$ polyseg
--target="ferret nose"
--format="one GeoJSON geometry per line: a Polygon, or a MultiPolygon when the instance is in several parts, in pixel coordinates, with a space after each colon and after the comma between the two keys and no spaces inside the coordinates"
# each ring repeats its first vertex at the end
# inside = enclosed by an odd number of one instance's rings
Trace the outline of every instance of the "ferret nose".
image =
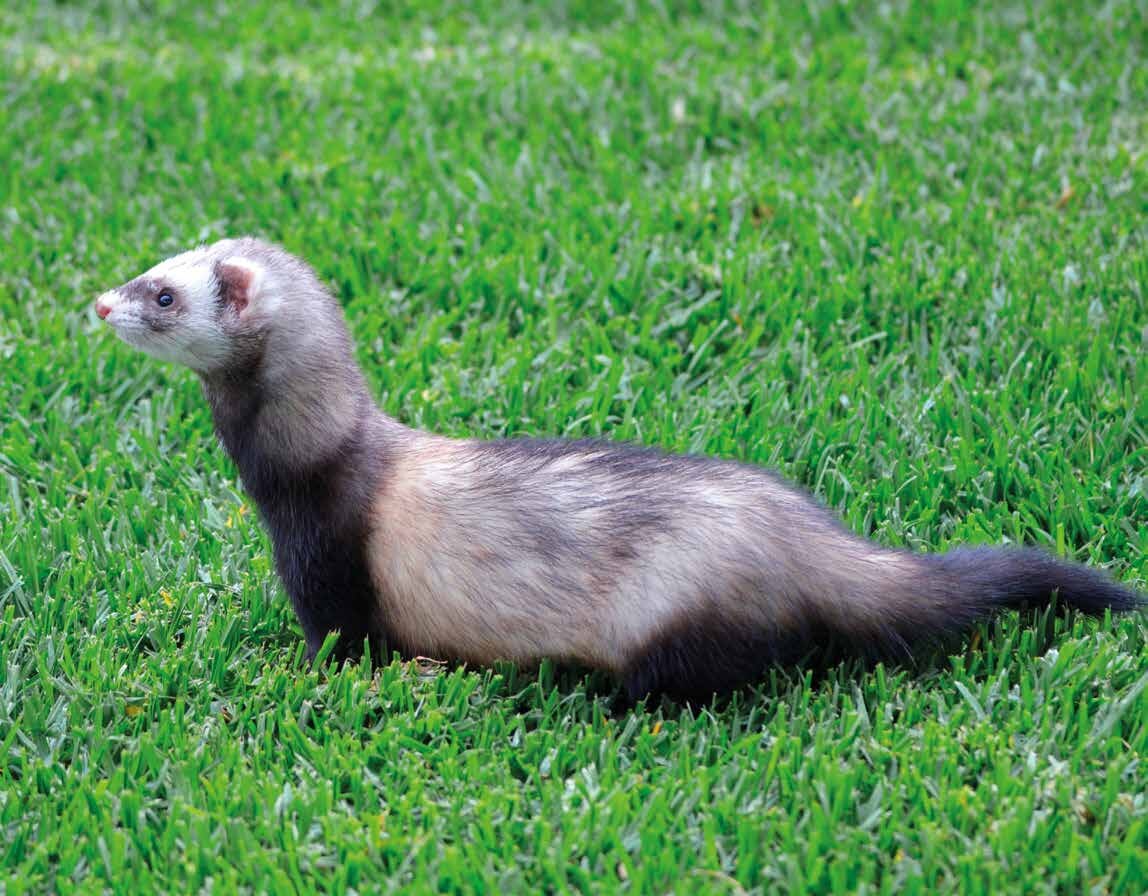
{"type": "Polygon", "coordinates": [[[112,309],[111,305],[101,296],[95,303],[95,310],[98,316],[101,320],[105,319],[110,313],[112,309]]]}

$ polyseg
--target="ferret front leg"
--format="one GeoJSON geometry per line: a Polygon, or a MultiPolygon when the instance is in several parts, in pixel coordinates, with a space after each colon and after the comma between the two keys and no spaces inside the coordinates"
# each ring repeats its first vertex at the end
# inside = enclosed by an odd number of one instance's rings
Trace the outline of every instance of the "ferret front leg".
{"type": "Polygon", "coordinates": [[[379,658],[385,642],[372,628],[373,595],[369,589],[357,588],[348,583],[313,583],[309,586],[293,589],[290,596],[295,613],[303,630],[308,660],[313,661],[329,635],[334,632],[339,632],[338,641],[331,655],[337,662],[357,661],[363,657],[364,643],[369,643],[372,658],[379,658]]]}

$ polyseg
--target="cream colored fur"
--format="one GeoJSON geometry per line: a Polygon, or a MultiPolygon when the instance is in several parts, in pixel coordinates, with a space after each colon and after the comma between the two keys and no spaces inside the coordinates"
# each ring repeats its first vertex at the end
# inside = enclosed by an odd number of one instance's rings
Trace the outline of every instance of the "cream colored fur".
{"type": "Polygon", "coordinates": [[[893,599],[876,606],[874,585],[887,581],[897,565],[906,573],[913,557],[879,550],[821,522],[809,502],[773,480],[732,464],[693,479],[678,472],[644,480],[616,474],[599,462],[595,452],[563,455],[540,465],[531,460],[494,463],[488,444],[409,432],[396,452],[394,467],[377,496],[368,556],[380,603],[380,615],[412,649],[433,656],[487,663],[500,658],[527,665],[546,657],[561,657],[620,673],[671,625],[712,612],[731,622],[784,631],[812,611],[829,609],[839,624],[857,631],[897,610],[893,599]],[[619,554],[619,520],[632,511],[633,503],[653,500],[663,506],[666,524],[643,533],[633,551],[619,554]],[[539,545],[529,522],[547,517],[557,529],[551,545],[539,545]],[[650,497],[649,487],[660,487],[663,494],[650,497]]]}

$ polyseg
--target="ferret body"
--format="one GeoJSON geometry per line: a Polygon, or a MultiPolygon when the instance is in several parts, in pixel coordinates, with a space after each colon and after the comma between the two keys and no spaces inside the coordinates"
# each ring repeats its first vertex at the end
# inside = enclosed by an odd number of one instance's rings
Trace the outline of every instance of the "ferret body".
{"type": "Polygon", "coordinates": [[[363,646],[480,664],[504,660],[527,666],[546,658],[610,671],[633,700],[649,694],[701,700],[753,681],[772,663],[792,661],[827,643],[866,655],[904,655],[917,643],[959,631],[996,609],[1051,600],[1094,614],[1139,606],[1139,596],[1096,571],[1029,549],[961,549],[939,556],[886,549],[852,534],[814,500],[763,469],[734,462],[598,441],[448,439],[404,427],[377,410],[357,365],[340,307],[308,265],[271,244],[245,238],[223,241],[176,256],[97,299],[96,310],[126,342],[153,355],[190,366],[201,378],[218,434],[270,531],[278,571],[314,655],[330,632],[339,631],[338,655],[353,658],[363,646]]]}

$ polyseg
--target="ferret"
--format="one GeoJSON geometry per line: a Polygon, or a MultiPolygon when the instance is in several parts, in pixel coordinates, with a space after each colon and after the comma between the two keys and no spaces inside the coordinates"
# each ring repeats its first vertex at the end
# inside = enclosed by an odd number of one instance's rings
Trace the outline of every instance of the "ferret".
{"type": "Polygon", "coordinates": [[[770,471],[738,462],[598,440],[452,439],[408,428],[378,410],[358,365],[340,306],[309,265],[273,244],[243,236],[178,254],[98,298],[94,309],[123,341],[157,358],[186,365],[199,375],[219,437],[270,533],[276,566],[313,658],[330,633],[338,632],[335,655],[343,660],[388,651],[479,665],[503,661],[529,667],[544,659],[610,672],[630,702],[656,695],[687,701],[705,700],[751,683],[771,665],[797,662],[830,644],[864,656],[907,656],[915,646],[954,634],[998,609],[1058,602],[1089,614],[1135,609],[1143,598],[1097,571],[1054,558],[1037,549],[959,548],[940,555],[883,548],[848,531],[826,508],[770,471]]]}

